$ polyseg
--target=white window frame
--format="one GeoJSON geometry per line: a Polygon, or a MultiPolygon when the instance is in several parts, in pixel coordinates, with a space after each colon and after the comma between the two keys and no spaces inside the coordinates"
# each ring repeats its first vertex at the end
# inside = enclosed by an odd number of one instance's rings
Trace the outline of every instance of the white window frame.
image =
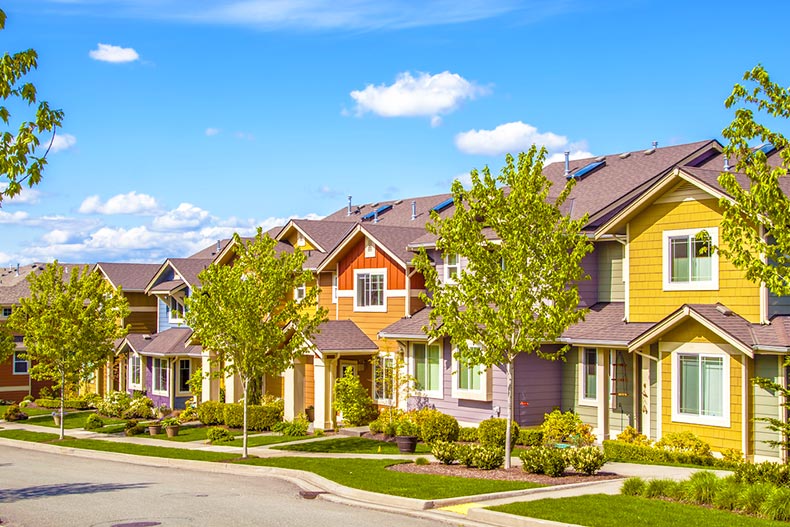
{"type": "Polygon", "coordinates": [[[128,380],[129,387],[133,389],[142,390],[143,384],[143,357],[136,353],[132,353],[129,357],[128,364],[128,380]],[[134,380],[134,364],[135,360],[139,366],[139,382],[135,383],[134,380]]]}
{"type": "Polygon", "coordinates": [[[376,256],[376,249],[375,242],[370,238],[366,237],[364,244],[364,254],[365,258],[372,258],[376,256]]]}
{"type": "Polygon", "coordinates": [[[599,398],[598,379],[600,372],[599,366],[600,360],[600,354],[596,348],[585,347],[579,349],[579,362],[580,366],[579,373],[579,394],[578,401],[579,405],[588,406],[597,406],[599,398]],[[595,397],[591,398],[587,396],[587,368],[589,367],[588,358],[588,352],[594,353],[595,357],[595,377],[594,381],[595,385],[595,397]]]}
{"type": "Polygon", "coordinates": [[[187,378],[187,382],[192,374],[192,363],[191,359],[185,358],[179,358],[177,363],[176,376],[176,395],[190,395],[189,387],[187,385],[187,389],[183,391],[181,390],[182,370],[181,366],[183,362],[187,362],[189,366],[188,371],[187,378]]]}
{"type": "Polygon", "coordinates": [[[306,294],[306,284],[302,284],[294,288],[294,292],[293,295],[294,299],[296,302],[300,302],[305,298],[306,294]]]}
{"type": "Polygon", "coordinates": [[[184,315],[186,308],[185,309],[184,298],[180,299],[174,295],[168,295],[168,301],[167,305],[168,311],[168,322],[173,323],[179,324],[184,322],[184,315]],[[173,305],[174,301],[181,309],[173,309],[173,305]],[[177,314],[182,316],[176,316],[177,314]]]}
{"type": "MultiPolygon", "coordinates": [[[[480,388],[476,390],[464,389],[459,387],[461,364],[457,357],[457,347],[453,351],[452,376],[452,385],[451,396],[457,399],[481,401],[492,401],[492,395],[491,368],[485,369],[480,365],[474,368],[481,368],[480,379],[480,388]]],[[[472,343],[467,345],[474,346],[472,343]]]]}
{"type": "Polygon", "coordinates": [[[332,276],[332,303],[335,304],[338,302],[338,273],[333,271],[332,276]]]}
{"type": "Polygon", "coordinates": [[[461,260],[460,255],[456,254],[452,254],[448,255],[445,255],[443,260],[444,264],[444,282],[449,284],[453,284],[457,283],[457,279],[452,277],[450,270],[454,268],[456,276],[460,276],[461,268],[461,260]],[[450,258],[455,257],[455,263],[453,264],[450,263],[450,258]]]}
{"type": "Polygon", "coordinates": [[[0,318],[9,318],[13,311],[13,307],[4,306],[0,312],[0,318]]]}
{"type": "MultiPolygon", "coordinates": [[[[389,386],[390,393],[390,397],[379,398],[379,370],[381,369],[384,362],[388,362],[393,369],[396,365],[395,357],[391,354],[382,353],[376,356],[373,365],[374,370],[373,373],[372,394],[374,399],[378,404],[385,405],[391,405],[393,401],[394,395],[393,387],[389,386]]],[[[388,388],[385,381],[383,388],[384,390],[384,395],[387,395],[386,391],[388,388]]],[[[386,380],[386,376],[382,379],[386,380]]]]}
{"type": "Polygon", "coordinates": [[[412,342],[409,347],[410,373],[413,377],[418,390],[420,394],[430,398],[443,398],[444,393],[443,388],[444,367],[443,354],[443,349],[440,342],[430,344],[427,342],[412,342]],[[427,361],[429,348],[434,347],[438,350],[439,358],[439,368],[438,389],[434,390],[425,390],[418,386],[417,379],[417,362],[414,346],[425,346],[426,358],[427,361]]]}
{"type": "Polygon", "coordinates": [[[374,269],[355,269],[354,272],[353,295],[354,307],[354,311],[361,312],[387,312],[387,272],[386,268],[376,268],[374,269]],[[358,293],[358,277],[365,274],[376,275],[381,275],[383,280],[382,301],[382,305],[370,305],[360,306],[358,302],[359,298],[358,293]]]}
{"type": "Polygon", "coordinates": [[[687,343],[672,351],[671,366],[672,381],[671,385],[672,409],[672,421],[691,424],[704,425],[729,428],[731,424],[730,393],[731,376],[730,371],[730,355],[720,350],[716,345],[706,344],[687,343]],[[680,396],[681,392],[680,379],[680,356],[696,356],[700,358],[706,357],[722,359],[722,416],[709,416],[696,414],[680,413],[680,396]]]}
{"type": "Polygon", "coordinates": [[[152,394],[165,396],[169,395],[170,377],[170,366],[168,358],[162,358],[154,357],[152,363],[152,394]],[[167,373],[165,379],[165,385],[163,390],[159,384],[160,378],[160,371],[164,368],[167,373]]]}
{"type": "Polygon", "coordinates": [[[662,231],[663,291],[688,291],[719,290],[719,257],[718,252],[712,250],[711,259],[711,279],[704,281],[691,281],[691,269],[688,282],[671,282],[671,275],[672,260],[671,255],[671,245],[670,241],[672,238],[683,237],[693,238],[702,231],[706,231],[710,237],[710,242],[712,246],[718,245],[718,227],[707,227],[705,228],[672,230],[662,231]]]}
{"type": "Polygon", "coordinates": [[[19,350],[13,352],[13,367],[12,371],[13,375],[28,375],[30,368],[30,364],[27,359],[23,359],[18,356],[20,352],[19,350]],[[24,364],[24,371],[18,371],[18,366],[22,366],[20,365],[24,364]]]}

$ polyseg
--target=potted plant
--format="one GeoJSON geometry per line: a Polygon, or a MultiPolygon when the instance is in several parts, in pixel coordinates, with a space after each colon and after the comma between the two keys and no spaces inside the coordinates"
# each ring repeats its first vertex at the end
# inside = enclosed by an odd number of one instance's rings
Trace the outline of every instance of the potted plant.
{"type": "Polygon", "coordinates": [[[305,414],[309,422],[313,422],[314,420],[314,407],[315,406],[311,405],[305,409],[305,414]]]}
{"type": "Polygon", "coordinates": [[[178,435],[180,427],[180,424],[177,418],[172,417],[161,420],[161,424],[165,429],[168,438],[172,438],[178,435]]]}
{"type": "Polygon", "coordinates": [[[52,415],[55,425],[59,427],[61,424],[61,420],[64,414],[61,414],[60,410],[56,410],[58,411],[53,411],[51,415],[52,415]]]}
{"type": "Polygon", "coordinates": [[[148,430],[150,435],[153,436],[157,435],[161,433],[162,425],[160,421],[155,421],[148,424],[148,430]]]}
{"type": "Polygon", "coordinates": [[[401,419],[398,424],[396,430],[396,435],[395,439],[399,449],[400,453],[408,454],[415,452],[418,439],[418,430],[417,425],[408,419],[401,419]]]}

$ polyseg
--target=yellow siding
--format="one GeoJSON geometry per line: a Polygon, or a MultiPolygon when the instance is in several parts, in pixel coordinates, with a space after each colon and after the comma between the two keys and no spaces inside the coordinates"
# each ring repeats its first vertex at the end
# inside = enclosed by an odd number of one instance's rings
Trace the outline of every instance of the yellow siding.
{"type": "MultiPolygon", "coordinates": [[[[720,209],[715,199],[701,201],[690,201],[655,204],[637,216],[630,222],[629,271],[629,320],[633,322],[657,322],[685,303],[722,303],[751,322],[759,322],[760,306],[759,286],[747,280],[743,272],[738,270],[725,258],[719,256],[719,289],[712,291],[663,291],[663,231],[670,230],[718,227],[721,219],[720,209]]],[[[719,244],[723,244],[719,230],[719,244]]]]}
{"type": "Polygon", "coordinates": [[[328,315],[329,319],[333,319],[335,314],[334,305],[332,301],[332,273],[326,272],[319,274],[318,284],[320,288],[319,299],[319,305],[328,309],[329,313],[328,315]]]}
{"type": "Polygon", "coordinates": [[[339,320],[351,320],[372,340],[377,344],[380,350],[385,351],[397,351],[397,342],[392,340],[379,340],[376,335],[380,330],[390,325],[404,316],[405,304],[405,298],[399,297],[393,297],[387,298],[387,312],[355,312],[353,309],[353,298],[341,297],[338,301],[339,320]]]}
{"type": "MultiPolygon", "coordinates": [[[[727,448],[742,450],[742,403],[743,399],[742,382],[742,368],[746,366],[743,361],[748,358],[737,352],[729,353],[730,359],[730,400],[729,404],[730,418],[730,428],[714,426],[672,422],[672,354],[662,352],[661,361],[662,387],[661,391],[662,411],[662,435],[675,432],[690,431],[709,444],[713,450],[719,452],[727,448]]],[[[688,321],[676,329],[665,334],[661,339],[666,342],[691,342],[723,344],[723,340],[694,321],[688,321]]]]}

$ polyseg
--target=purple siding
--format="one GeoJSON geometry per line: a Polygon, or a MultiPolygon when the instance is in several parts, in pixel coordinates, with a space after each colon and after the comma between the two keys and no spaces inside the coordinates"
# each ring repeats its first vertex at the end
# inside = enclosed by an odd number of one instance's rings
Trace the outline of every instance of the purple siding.
{"type": "Polygon", "coordinates": [[[586,255],[582,260],[581,264],[586,273],[590,276],[590,280],[583,280],[578,283],[578,288],[580,299],[580,305],[588,307],[598,302],[598,257],[595,251],[586,255]]]}

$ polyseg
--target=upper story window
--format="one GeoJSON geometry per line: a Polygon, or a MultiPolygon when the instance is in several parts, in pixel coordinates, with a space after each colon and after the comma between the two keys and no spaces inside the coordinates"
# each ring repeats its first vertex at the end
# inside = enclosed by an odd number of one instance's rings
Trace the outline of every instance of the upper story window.
{"type": "Polygon", "coordinates": [[[11,316],[13,310],[12,307],[3,307],[2,310],[2,318],[7,318],[11,316]]]}
{"type": "Polygon", "coordinates": [[[335,272],[336,273],[332,273],[332,303],[337,303],[338,297],[338,274],[335,272]]]}
{"type": "Polygon", "coordinates": [[[184,318],[185,309],[183,301],[174,296],[169,296],[169,318],[171,322],[177,321],[181,322],[184,318]]]}
{"type": "Polygon", "coordinates": [[[386,269],[361,269],[354,271],[355,279],[354,284],[355,290],[354,294],[355,302],[354,308],[358,311],[386,311],[386,301],[385,297],[386,281],[386,269]]]}
{"type": "Polygon", "coordinates": [[[301,284],[294,289],[294,300],[298,302],[303,300],[305,298],[306,294],[306,284],[301,284]]]}
{"type": "Polygon", "coordinates": [[[460,256],[456,254],[450,254],[445,256],[444,261],[444,279],[446,283],[455,283],[460,273],[460,256]]]}
{"type": "Polygon", "coordinates": [[[718,290],[718,254],[712,249],[718,242],[718,228],[663,231],[663,290],[718,290]]]}
{"type": "Polygon", "coordinates": [[[29,362],[19,356],[19,352],[14,352],[13,357],[13,374],[20,375],[27,374],[29,370],[29,362]]]}

